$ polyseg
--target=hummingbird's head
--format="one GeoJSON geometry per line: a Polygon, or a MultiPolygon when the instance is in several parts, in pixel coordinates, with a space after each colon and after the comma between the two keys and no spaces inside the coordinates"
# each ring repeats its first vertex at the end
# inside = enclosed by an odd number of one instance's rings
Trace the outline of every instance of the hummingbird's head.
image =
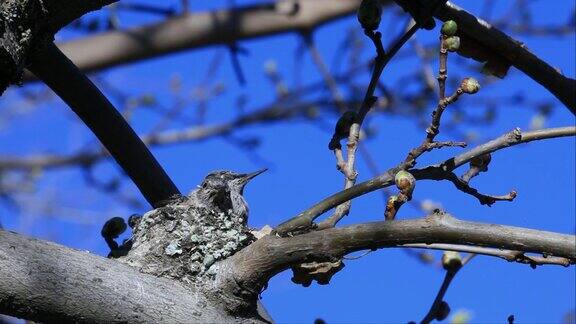
{"type": "Polygon", "coordinates": [[[247,209],[243,197],[243,190],[246,184],[253,178],[267,170],[266,168],[252,173],[244,174],[239,174],[229,171],[215,171],[207,175],[199,187],[199,192],[205,197],[222,210],[235,209],[247,209]]]}
{"type": "Polygon", "coordinates": [[[252,173],[244,174],[238,174],[231,171],[214,171],[207,175],[203,181],[200,186],[201,189],[210,190],[224,190],[237,193],[242,194],[245,186],[249,181],[258,175],[266,171],[268,169],[263,169],[252,173]]]}

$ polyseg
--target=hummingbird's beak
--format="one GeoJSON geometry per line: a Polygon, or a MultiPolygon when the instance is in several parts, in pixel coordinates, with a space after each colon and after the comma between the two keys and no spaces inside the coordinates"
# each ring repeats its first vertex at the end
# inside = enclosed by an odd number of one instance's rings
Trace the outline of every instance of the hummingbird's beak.
{"type": "Polygon", "coordinates": [[[262,173],[268,170],[266,168],[255,172],[246,174],[242,174],[238,175],[237,182],[243,190],[244,186],[252,179],[262,173]]]}
{"type": "Polygon", "coordinates": [[[243,176],[246,180],[246,182],[250,180],[264,172],[268,170],[269,169],[265,168],[258,171],[251,173],[243,175],[243,176]]]}

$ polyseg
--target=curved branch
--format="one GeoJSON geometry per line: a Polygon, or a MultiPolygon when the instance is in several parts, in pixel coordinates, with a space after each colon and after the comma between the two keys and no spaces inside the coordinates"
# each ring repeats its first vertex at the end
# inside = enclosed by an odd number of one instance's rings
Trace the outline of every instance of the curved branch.
{"type": "Polygon", "coordinates": [[[508,226],[462,221],[440,211],[421,219],[393,221],[383,221],[315,231],[291,237],[266,236],[231,257],[228,262],[232,262],[236,280],[249,287],[261,287],[272,276],[295,264],[314,261],[329,261],[355,251],[399,246],[416,243],[430,244],[434,243],[457,244],[504,249],[542,254],[570,259],[573,265],[576,261],[576,236],[508,226]]]}
{"type": "Polygon", "coordinates": [[[149,203],[155,208],[161,206],[176,196],[180,196],[180,192],[152,154],[123,117],[92,82],[74,66],[74,64],[63,55],[54,44],[48,44],[32,58],[30,70],[44,82],[71,108],[90,129],[102,143],[135,184],[149,203]]]}
{"type": "Polygon", "coordinates": [[[469,162],[474,158],[485,154],[494,152],[501,149],[516,145],[533,141],[554,138],[573,136],[576,136],[576,127],[572,126],[536,130],[523,133],[517,128],[493,140],[478,146],[442,163],[442,166],[446,166],[449,170],[453,170],[458,167],[469,162]]]}
{"type": "Polygon", "coordinates": [[[452,3],[448,2],[443,10],[438,11],[435,16],[443,21],[452,20],[457,21],[459,30],[463,31],[462,36],[470,39],[475,43],[470,46],[474,48],[472,52],[464,54],[480,61],[487,61],[491,64],[506,65],[512,65],[543,86],[565,105],[572,113],[576,115],[576,80],[564,76],[557,70],[528,50],[524,44],[514,39],[485,21],[478,18],[452,3]],[[499,62],[491,62],[493,60],[499,62]]]}
{"type": "MultiPolygon", "coordinates": [[[[0,230],[0,308],[0,313],[40,322],[91,323],[115,323],[119,322],[132,323],[140,322],[154,323],[171,322],[175,323],[242,322],[242,319],[228,315],[224,310],[217,307],[200,292],[191,287],[186,287],[175,281],[140,273],[136,269],[113,260],[103,258],[83,251],[73,250],[56,244],[29,238],[13,233],[0,230]]],[[[260,322],[256,317],[249,322],[260,322]]]]}

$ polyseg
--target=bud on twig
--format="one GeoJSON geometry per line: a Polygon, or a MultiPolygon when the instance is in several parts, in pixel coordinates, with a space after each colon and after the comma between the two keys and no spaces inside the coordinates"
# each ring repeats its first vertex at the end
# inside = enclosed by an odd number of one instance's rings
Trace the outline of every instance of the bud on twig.
{"type": "Polygon", "coordinates": [[[404,170],[401,170],[396,174],[395,178],[395,182],[398,189],[403,193],[410,197],[415,187],[416,180],[413,175],[409,172],[404,170]]]}
{"type": "Polygon", "coordinates": [[[447,20],[442,26],[441,31],[442,35],[449,36],[453,36],[456,34],[457,30],[457,26],[456,22],[452,20],[447,20]]]}
{"type": "Polygon", "coordinates": [[[121,234],[127,229],[127,225],[122,217],[114,217],[110,219],[104,224],[104,225],[101,231],[101,235],[105,238],[116,238],[121,234]]]}
{"type": "Polygon", "coordinates": [[[442,321],[447,318],[450,312],[450,307],[448,303],[444,301],[442,301],[439,306],[435,315],[435,319],[438,321],[442,321]]]}
{"type": "Polygon", "coordinates": [[[381,22],[382,8],[380,2],[377,0],[363,0],[360,5],[357,13],[357,17],[362,27],[366,30],[376,30],[381,22]]]}
{"type": "Polygon", "coordinates": [[[454,251],[446,251],[443,253],[442,260],[442,265],[445,270],[450,271],[454,271],[460,269],[462,266],[462,261],[461,257],[459,253],[454,251]]]}
{"type": "Polygon", "coordinates": [[[388,220],[394,220],[397,212],[398,196],[394,195],[391,195],[388,199],[386,204],[385,215],[385,219],[388,220]]]}
{"type": "Polygon", "coordinates": [[[454,52],[458,50],[460,46],[460,38],[457,36],[453,36],[449,37],[444,40],[446,49],[451,52],[454,52]]]}
{"type": "Polygon", "coordinates": [[[479,91],[480,87],[480,86],[479,82],[475,79],[470,77],[471,78],[465,78],[461,83],[460,87],[464,93],[471,94],[473,94],[479,91]]]}

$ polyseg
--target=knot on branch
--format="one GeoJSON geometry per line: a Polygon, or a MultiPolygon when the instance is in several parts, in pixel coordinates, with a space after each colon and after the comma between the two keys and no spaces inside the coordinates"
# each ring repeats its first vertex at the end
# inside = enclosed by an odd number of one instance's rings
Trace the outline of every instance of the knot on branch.
{"type": "Polygon", "coordinates": [[[333,275],[340,271],[345,266],[341,259],[333,261],[319,262],[312,262],[300,264],[292,267],[293,275],[292,281],[297,284],[301,284],[302,286],[307,287],[311,285],[312,281],[316,281],[321,285],[325,285],[329,283],[333,275]]]}

